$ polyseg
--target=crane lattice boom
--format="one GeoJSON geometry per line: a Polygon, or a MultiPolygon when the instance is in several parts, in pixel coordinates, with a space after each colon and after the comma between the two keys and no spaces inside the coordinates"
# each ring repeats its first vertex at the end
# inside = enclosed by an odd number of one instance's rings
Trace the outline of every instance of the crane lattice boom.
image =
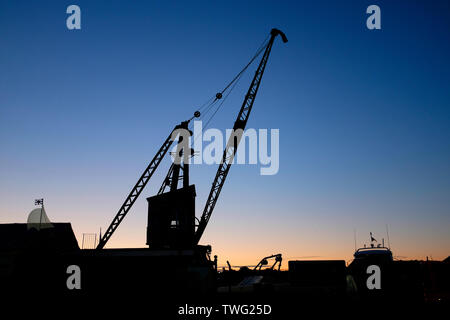
{"type": "Polygon", "coordinates": [[[219,166],[202,215],[196,232],[194,242],[198,243],[206,227],[211,216],[231,166],[248,119],[266,66],[275,37],[279,34],[282,38],[283,42],[287,43],[287,39],[284,33],[276,29],[272,29],[271,36],[247,93],[245,96],[243,103],[233,127],[234,134],[230,136],[223,154],[222,160],[219,166]]]}

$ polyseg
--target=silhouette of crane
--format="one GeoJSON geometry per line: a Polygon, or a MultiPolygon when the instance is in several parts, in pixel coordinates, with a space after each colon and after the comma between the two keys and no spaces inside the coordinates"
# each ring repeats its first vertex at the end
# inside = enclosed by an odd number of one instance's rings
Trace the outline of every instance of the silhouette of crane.
{"type": "Polygon", "coordinates": [[[192,131],[188,129],[189,124],[192,119],[200,117],[200,111],[195,111],[193,118],[182,122],[173,129],[143,173],[120,208],[118,212],[97,245],[97,249],[102,249],[106,244],[125,217],[151,178],[174,141],[178,138],[178,143],[175,155],[176,161],[170,166],[169,170],[157,195],[147,199],[149,203],[149,223],[147,231],[147,244],[167,248],[185,246],[191,247],[197,245],[203,234],[210,219],[231,166],[254,103],[275,38],[279,35],[284,43],[288,41],[284,33],[277,29],[272,29],[268,41],[238,74],[221,92],[217,93],[208,107],[210,107],[224,96],[225,91],[232,90],[234,84],[258,55],[264,50],[264,52],[243,102],[233,127],[234,133],[230,137],[223,153],[222,160],[219,166],[201,217],[197,226],[195,222],[195,186],[189,186],[189,167],[188,158],[194,154],[193,150],[182,146],[183,139],[192,135],[192,131]],[[182,187],[178,188],[179,181],[182,181],[182,187]],[[164,191],[169,188],[168,192],[164,191]]]}

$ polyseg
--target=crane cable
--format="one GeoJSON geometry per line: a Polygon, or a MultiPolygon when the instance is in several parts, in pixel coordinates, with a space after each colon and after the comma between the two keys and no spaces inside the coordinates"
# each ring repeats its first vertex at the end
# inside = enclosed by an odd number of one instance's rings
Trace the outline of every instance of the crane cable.
{"type": "MultiPolygon", "coordinates": [[[[207,129],[210,123],[219,110],[226,100],[233,90],[236,85],[239,81],[243,73],[241,72],[238,77],[237,77],[232,81],[234,82],[230,89],[226,94],[223,99],[209,118],[206,122],[205,126],[202,129],[202,131],[207,129]]],[[[212,106],[219,100],[215,100],[213,104],[208,108],[206,112],[203,113],[202,118],[204,118],[209,111],[212,110],[212,106]]],[[[195,138],[194,136],[194,143],[202,134],[202,132],[199,132],[195,138]]]]}
{"type": "Polygon", "coordinates": [[[205,130],[207,129],[209,124],[214,117],[217,113],[228,97],[233,90],[236,85],[239,81],[242,75],[241,73],[238,78],[235,81],[231,88],[227,93],[224,98],[213,113],[207,121],[204,127],[204,131],[205,130]]]}
{"type": "Polygon", "coordinates": [[[224,92],[230,89],[226,95],[224,99],[219,105],[210,118],[208,119],[207,124],[209,124],[212,119],[236,85],[237,83],[244,73],[253,62],[261,53],[261,52],[267,48],[268,42],[269,34],[262,43],[258,49],[255,54],[247,64],[227,85],[223,90],[219,92],[214,96],[209,99],[202,105],[200,107],[197,111],[200,112],[199,118],[204,118],[212,109],[218,100],[222,99],[224,92]]]}
{"type": "Polygon", "coordinates": [[[268,41],[269,35],[268,35],[259,48],[256,53],[253,57],[248,63],[233,79],[222,91],[221,94],[222,94],[237,80],[241,77],[241,76],[246,70],[261,53],[267,46],[268,45],[268,41]]]}

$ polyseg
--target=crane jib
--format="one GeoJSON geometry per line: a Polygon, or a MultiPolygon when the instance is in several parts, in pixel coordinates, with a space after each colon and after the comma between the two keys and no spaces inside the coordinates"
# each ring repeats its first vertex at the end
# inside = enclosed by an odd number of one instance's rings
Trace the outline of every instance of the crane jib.
{"type": "Polygon", "coordinates": [[[197,245],[201,238],[213,211],[231,166],[238,147],[243,130],[244,130],[254,102],[271,50],[275,37],[280,35],[285,44],[288,40],[284,33],[277,29],[271,29],[271,37],[269,41],[256,71],[254,77],[246,94],[241,108],[232,129],[240,131],[236,134],[230,136],[222,157],[222,161],[219,166],[202,215],[194,237],[194,243],[197,245]]]}

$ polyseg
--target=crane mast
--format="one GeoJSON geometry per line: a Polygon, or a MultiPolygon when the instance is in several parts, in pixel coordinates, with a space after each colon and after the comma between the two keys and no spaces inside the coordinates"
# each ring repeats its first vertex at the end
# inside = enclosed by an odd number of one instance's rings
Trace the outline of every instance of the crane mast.
{"type": "Polygon", "coordinates": [[[233,132],[230,136],[225,149],[211,189],[194,237],[194,243],[197,244],[202,236],[205,229],[211,216],[231,166],[248,119],[266,66],[271,50],[273,44],[276,36],[280,35],[284,44],[288,41],[284,33],[277,29],[271,29],[271,37],[269,41],[253,78],[233,127],[233,132]]]}

